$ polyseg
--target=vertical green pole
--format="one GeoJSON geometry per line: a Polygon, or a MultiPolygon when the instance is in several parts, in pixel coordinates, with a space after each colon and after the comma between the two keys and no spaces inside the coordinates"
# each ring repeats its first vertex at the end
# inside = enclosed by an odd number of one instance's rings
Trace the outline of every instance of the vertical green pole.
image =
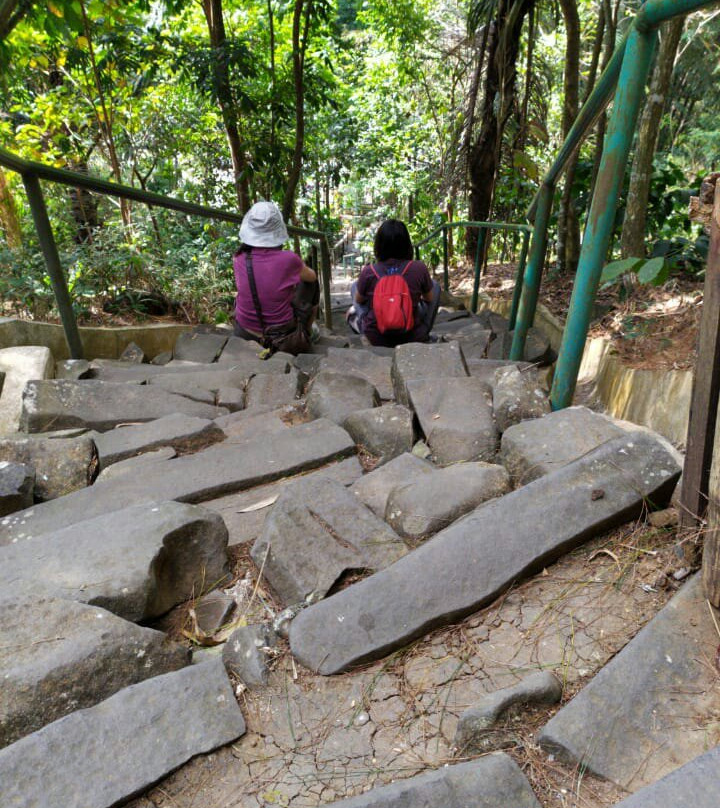
{"type": "Polygon", "coordinates": [[[629,153],[657,36],[655,31],[645,33],[633,29],[628,39],[595,189],[583,240],[578,269],[560,349],[550,398],[553,409],[561,409],[571,404],[584,349],[594,301],[613,230],[618,200],[628,162],[629,153]]]}
{"type": "Polygon", "coordinates": [[[474,314],[477,312],[479,289],[481,261],[486,234],[486,228],[480,228],[478,236],[475,259],[474,278],[473,289],[471,301],[471,310],[474,314]]]}
{"type": "Polygon", "coordinates": [[[551,212],[554,189],[554,184],[543,183],[539,192],[529,257],[524,277],[510,353],[510,359],[519,360],[523,358],[527,334],[534,320],[547,247],[549,217],[551,212]]]}
{"type": "Polygon", "coordinates": [[[23,174],[23,181],[39,241],[45,260],[64,330],[71,359],[84,359],[84,351],[66,282],[53,234],[39,180],[36,174],[23,174]]]}
{"type": "Polygon", "coordinates": [[[447,230],[444,226],[442,230],[443,246],[443,275],[444,291],[449,291],[448,256],[448,235],[447,230]]]}
{"type": "Polygon", "coordinates": [[[321,276],[324,316],[324,325],[330,330],[332,326],[331,295],[330,289],[331,279],[331,269],[330,252],[327,237],[320,240],[321,276]]]}
{"type": "Polygon", "coordinates": [[[522,237],[522,245],[516,275],[508,327],[510,331],[514,330],[516,322],[518,308],[523,287],[523,282],[529,244],[530,232],[524,231],[522,237]]]}

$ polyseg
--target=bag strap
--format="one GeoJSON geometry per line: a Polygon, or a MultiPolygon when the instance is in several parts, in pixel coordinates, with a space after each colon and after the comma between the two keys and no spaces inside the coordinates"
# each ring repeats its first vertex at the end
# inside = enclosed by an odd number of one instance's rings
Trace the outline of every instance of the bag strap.
{"type": "Polygon", "coordinates": [[[252,259],[252,255],[251,251],[245,254],[245,262],[248,281],[257,317],[260,325],[261,331],[264,336],[265,330],[265,324],[263,316],[254,276],[252,259]]]}
{"type": "Polygon", "coordinates": [[[404,276],[410,266],[412,262],[412,260],[411,260],[409,261],[408,261],[401,273],[400,272],[401,276],[404,276]]]}

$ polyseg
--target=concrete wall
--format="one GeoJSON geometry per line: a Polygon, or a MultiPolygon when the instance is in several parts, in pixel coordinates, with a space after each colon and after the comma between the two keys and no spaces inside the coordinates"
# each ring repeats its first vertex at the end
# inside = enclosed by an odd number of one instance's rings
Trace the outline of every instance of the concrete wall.
{"type": "MultiPolygon", "coordinates": [[[[100,327],[80,327],[79,331],[84,348],[86,358],[118,358],[128,344],[134,341],[151,358],[162,352],[171,350],[179,334],[190,330],[193,326],[174,324],[104,328],[100,327]]],[[[69,354],[62,326],[48,323],[10,318],[0,318],[0,348],[23,346],[28,345],[45,346],[50,349],[55,360],[69,359],[69,354]]]]}

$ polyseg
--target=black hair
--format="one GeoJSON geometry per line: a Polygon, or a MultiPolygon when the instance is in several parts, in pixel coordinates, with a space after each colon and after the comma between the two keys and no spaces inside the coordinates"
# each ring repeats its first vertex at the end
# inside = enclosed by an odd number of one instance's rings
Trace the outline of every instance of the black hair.
{"type": "Polygon", "coordinates": [[[395,219],[388,219],[382,223],[376,232],[374,242],[374,252],[377,260],[384,261],[390,259],[413,260],[413,245],[407,227],[402,221],[395,219]]]}

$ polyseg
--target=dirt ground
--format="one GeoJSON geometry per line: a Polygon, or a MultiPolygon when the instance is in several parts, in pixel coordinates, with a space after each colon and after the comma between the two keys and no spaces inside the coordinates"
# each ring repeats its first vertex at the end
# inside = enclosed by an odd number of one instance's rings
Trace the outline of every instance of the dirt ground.
{"type": "MultiPolygon", "coordinates": [[[[452,626],[440,630],[378,662],[346,674],[330,677],[315,676],[294,662],[285,643],[276,650],[269,686],[251,691],[238,684],[236,692],[248,726],[247,734],[233,745],[195,759],[133,803],[132,808],[249,808],[318,806],[431,768],[474,757],[453,746],[458,717],[485,693],[514,684],[531,671],[552,670],[564,685],[563,703],[571,698],[664,604],[677,586],[670,575],[679,565],[674,551],[675,533],[636,522],[594,540],[526,582],[512,588],[489,607],[452,626]]],[[[511,713],[489,736],[486,752],[503,747],[524,770],[544,808],[605,808],[625,796],[620,788],[555,761],[535,744],[535,733],[559,707],[530,707],[511,713]]],[[[251,623],[267,617],[278,609],[270,592],[257,583],[257,570],[247,554],[248,544],[235,546],[236,592],[246,597],[245,618],[251,623]]],[[[175,613],[175,632],[184,625],[182,609],[175,613]]]]}

